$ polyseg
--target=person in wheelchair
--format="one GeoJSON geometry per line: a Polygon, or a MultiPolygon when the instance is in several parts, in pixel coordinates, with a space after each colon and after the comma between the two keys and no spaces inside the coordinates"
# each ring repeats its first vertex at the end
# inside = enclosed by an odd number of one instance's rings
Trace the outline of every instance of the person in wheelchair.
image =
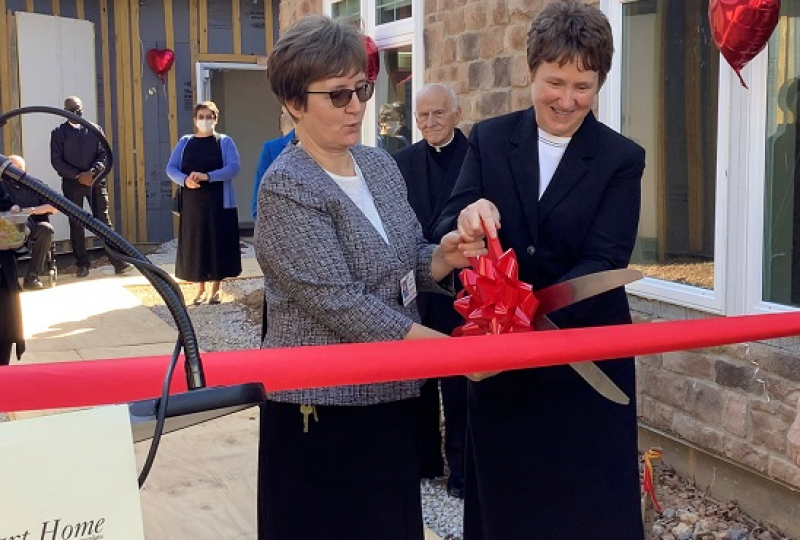
{"type": "MultiPolygon", "coordinates": [[[[53,241],[54,230],[49,221],[49,215],[59,211],[42,197],[24,187],[16,182],[8,181],[5,186],[8,193],[16,205],[20,207],[21,211],[29,214],[28,225],[30,232],[27,242],[30,258],[27,272],[23,280],[23,288],[27,290],[38,290],[45,287],[38,276],[50,273],[49,265],[53,263],[51,252],[53,241]],[[48,267],[44,266],[49,263],[48,267]]],[[[25,171],[25,161],[21,156],[11,155],[7,158],[20,170],[25,171]]]]}

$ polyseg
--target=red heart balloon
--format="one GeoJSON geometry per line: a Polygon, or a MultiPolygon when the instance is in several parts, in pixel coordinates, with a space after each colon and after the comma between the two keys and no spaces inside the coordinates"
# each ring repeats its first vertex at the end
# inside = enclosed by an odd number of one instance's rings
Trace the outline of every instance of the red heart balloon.
{"type": "Polygon", "coordinates": [[[169,49],[160,49],[154,48],[147,51],[146,59],[148,64],[153,72],[157,74],[163,81],[163,75],[170,70],[174,62],[175,56],[173,51],[169,49]]]}
{"type": "Polygon", "coordinates": [[[745,65],[764,49],[778,22],[780,10],[780,0],[710,0],[708,14],[714,41],[724,57],[737,74],[742,85],[747,88],[740,72],[745,65]]]}
{"type": "Polygon", "coordinates": [[[374,81],[378,76],[380,68],[379,48],[373,39],[368,36],[364,36],[365,47],[367,55],[367,63],[366,72],[365,72],[367,80],[374,81]]]}

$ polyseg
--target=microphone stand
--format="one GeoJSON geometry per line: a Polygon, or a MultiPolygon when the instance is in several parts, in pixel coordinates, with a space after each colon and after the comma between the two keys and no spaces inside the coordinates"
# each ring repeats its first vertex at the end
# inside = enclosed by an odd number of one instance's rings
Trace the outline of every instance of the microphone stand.
{"type": "MultiPolygon", "coordinates": [[[[161,397],[129,403],[134,441],[138,442],[153,437],[151,447],[139,478],[140,487],[144,484],[155,457],[162,433],[176,430],[263,403],[265,399],[265,390],[259,382],[225,387],[207,388],[195,332],[179,286],[166,272],[154,265],[123,237],[111,228],[36,178],[16,168],[4,155],[0,154],[0,181],[14,181],[45,199],[61,212],[98,236],[111,251],[122,260],[133,264],[149,281],[164,301],[178,329],[179,336],[165,378],[161,397]],[[169,396],[169,386],[181,349],[185,354],[184,369],[189,392],[169,396]]],[[[0,115],[0,128],[4,127],[9,119],[28,113],[45,113],[60,116],[85,127],[96,136],[106,152],[107,159],[103,171],[93,181],[102,181],[113,168],[113,152],[103,133],[92,123],[66,110],[45,106],[33,106],[13,110],[0,115]]]]}

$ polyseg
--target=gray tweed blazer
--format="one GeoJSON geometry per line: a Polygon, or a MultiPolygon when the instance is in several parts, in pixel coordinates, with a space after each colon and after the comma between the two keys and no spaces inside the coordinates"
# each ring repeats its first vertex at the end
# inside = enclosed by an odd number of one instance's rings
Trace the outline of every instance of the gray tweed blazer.
{"type": "MultiPolygon", "coordinates": [[[[268,327],[263,348],[401,340],[418,319],[416,301],[403,307],[400,297],[400,279],[411,271],[415,272],[418,291],[453,293],[435,282],[430,275],[431,256],[435,246],[424,241],[420,224],[407,201],[405,183],[393,159],[384,151],[358,144],[350,150],[362,171],[389,240],[388,245],[362,212],[319,165],[301,148],[292,143],[271,165],[258,192],[258,212],[255,227],[255,247],[257,259],[264,274],[268,327]]],[[[422,380],[307,390],[269,393],[269,398],[275,401],[324,405],[366,405],[417,397],[422,380]]],[[[321,351],[319,361],[327,361],[321,351]]]]}

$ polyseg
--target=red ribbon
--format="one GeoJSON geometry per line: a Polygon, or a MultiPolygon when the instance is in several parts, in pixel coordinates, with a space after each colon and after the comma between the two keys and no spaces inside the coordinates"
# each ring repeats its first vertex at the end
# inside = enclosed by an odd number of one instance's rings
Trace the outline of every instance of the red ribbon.
{"type": "Polygon", "coordinates": [[[514,251],[510,249],[503,253],[498,239],[486,236],[488,254],[471,260],[472,268],[466,268],[460,272],[459,277],[464,287],[459,293],[453,307],[465,319],[466,323],[453,331],[453,336],[515,333],[532,331],[531,322],[539,303],[532,291],[531,285],[520,281],[518,277],[519,265],[514,251]]]}
{"type": "MultiPolygon", "coordinates": [[[[642,355],[790,336],[800,334],[800,312],[560,330],[556,332],[533,332],[451,339],[386,342],[207,353],[202,356],[209,387],[261,381],[267,390],[285,390],[451,376],[466,373],[493,372],[642,355]]],[[[162,356],[112,360],[0,366],[0,412],[114,404],[159,396],[169,357],[162,356]]],[[[176,377],[171,392],[186,391],[184,377],[176,377]]]]}

